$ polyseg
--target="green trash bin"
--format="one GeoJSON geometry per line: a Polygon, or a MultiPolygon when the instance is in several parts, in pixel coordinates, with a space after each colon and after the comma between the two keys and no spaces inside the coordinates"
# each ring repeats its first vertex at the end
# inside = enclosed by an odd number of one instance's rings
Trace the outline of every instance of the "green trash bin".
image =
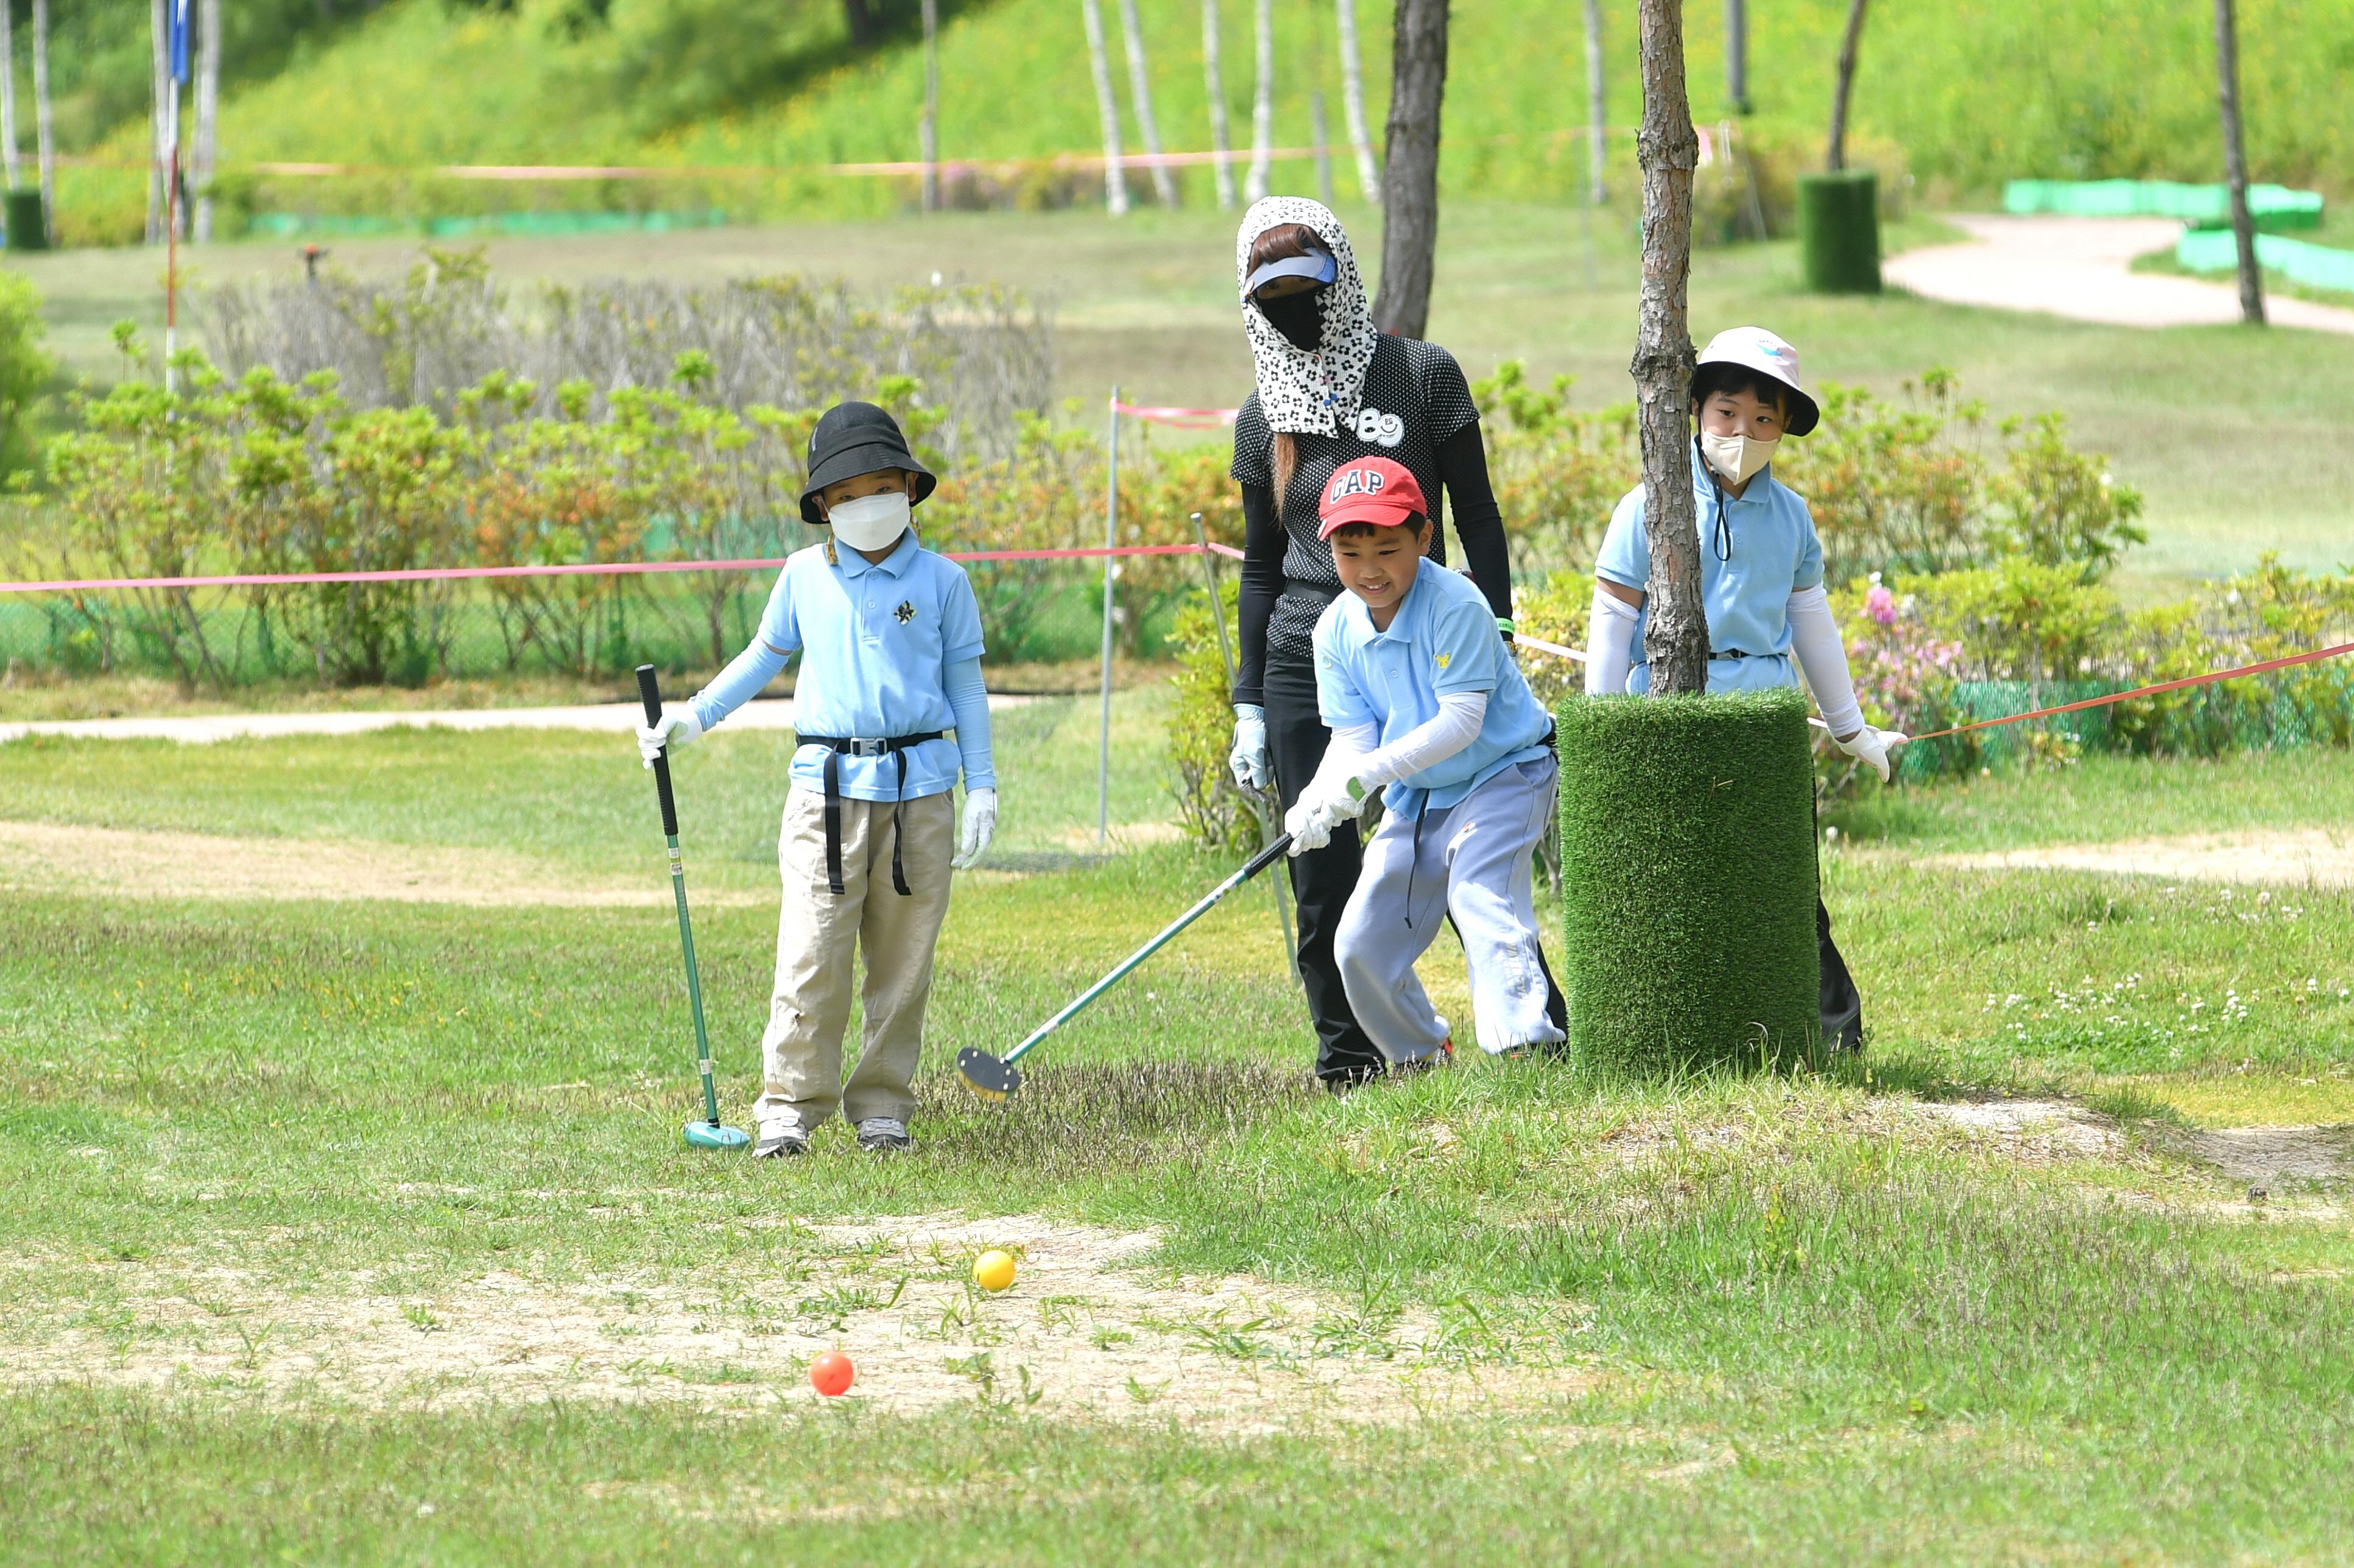
{"type": "Polygon", "coordinates": [[[5,217],[5,249],[10,251],[43,251],[50,248],[46,227],[41,194],[37,188],[27,189],[9,189],[0,196],[0,217],[5,217]]]}
{"type": "Polygon", "coordinates": [[[1804,282],[1808,291],[1828,293],[1865,293],[1881,291],[1882,286],[1876,173],[1869,168],[1800,175],[1797,189],[1797,213],[1804,282]]]}

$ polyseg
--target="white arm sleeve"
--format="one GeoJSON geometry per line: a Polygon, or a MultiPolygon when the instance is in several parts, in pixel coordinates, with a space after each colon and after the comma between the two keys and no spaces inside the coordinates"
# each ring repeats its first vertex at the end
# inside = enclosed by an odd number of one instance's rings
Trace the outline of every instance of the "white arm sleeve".
{"type": "Polygon", "coordinates": [[[1846,652],[1823,587],[1818,586],[1791,593],[1787,611],[1792,632],[1792,648],[1826,724],[1834,738],[1849,739],[1863,727],[1864,721],[1854,694],[1846,652]]]}
{"type": "Polygon", "coordinates": [[[1379,728],[1372,723],[1347,728],[1334,728],[1316,774],[1303,793],[1338,790],[1348,779],[1360,776],[1360,763],[1375,751],[1379,744],[1379,728]]]}
{"type": "Polygon", "coordinates": [[[1589,627],[1588,655],[1585,670],[1585,690],[1588,694],[1624,694],[1632,665],[1632,643],[1639,611],[1597,586],[1594,598],[1589,627]]]}
{"type": "Polygon", "coordinates": [[[1352,776],[1368,791],[1419,771],[1463,750],[1478,738],[1487,708],[1488,694],[1478,690],[1440,694],[1438,715],[1357,762],[1352,776]]]}

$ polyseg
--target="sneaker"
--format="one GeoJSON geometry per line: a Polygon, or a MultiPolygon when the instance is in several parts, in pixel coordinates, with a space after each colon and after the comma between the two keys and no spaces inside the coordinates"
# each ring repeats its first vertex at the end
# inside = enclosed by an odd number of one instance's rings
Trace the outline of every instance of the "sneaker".
{"type": "Polygon", "coordinates": [[[870,1118],[857,1122],[856,1137],[859,1149],[872,1152],[894,1152],[912,1150],[913,1141],[904,1123],[894,1118],[870,1118]]]}
{"type": "Polygon", "coordinates": [[[797,1118],[760,1124],[758,1136],[752,1151],[754,1159],[775,1159],[804,1155],[810,1150],[810,1131],[797,1118]]]}

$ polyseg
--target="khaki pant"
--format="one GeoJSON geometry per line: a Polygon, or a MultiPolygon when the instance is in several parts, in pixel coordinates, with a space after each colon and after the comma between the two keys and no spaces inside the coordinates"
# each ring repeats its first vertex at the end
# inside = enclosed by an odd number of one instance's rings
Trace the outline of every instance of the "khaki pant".
{"type": "Polygon", "coordinates": [[[763,1125],[796,1113],[804,1127],[820,1126],[839,1107],[853,1123],[875,1117],[907,1121],[917,1102],[908,1086],[917,1062],[938,936],[949,901],[956,825],[953,791],[909,800],[896,806],[908,897],[896,894],[892,882],[894,803],[841,800],[843,895],[828,891],[822,792],[796,786],[790,793],[781,820],[778,854],[783,887],[772,1010],[763,1039],[765,1090],[753,1110],[763,1125]],[[852,995],[854,948],[864,959],[863,1051],[846,1086],[842,1079],[842,1046],[852,995]]]}

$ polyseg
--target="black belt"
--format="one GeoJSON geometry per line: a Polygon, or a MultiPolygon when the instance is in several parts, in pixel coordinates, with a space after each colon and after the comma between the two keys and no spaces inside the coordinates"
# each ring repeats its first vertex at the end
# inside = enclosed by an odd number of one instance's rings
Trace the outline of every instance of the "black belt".
{"type": "Polygon", "coordinates": [[[1315,599],[1320,603],[1329,603],[1339,596],[1341,590],[1337,585],[1330,587],[1288,577],[1284,578],[1284,591],[1315,599]]]}
{"type": "Polygon", "coordinates": [[[1712,661],[1734,661],[1760,657],[1737,649],[1720,651],[1712,651],[1709,656],[1712,661]]]}
{"type": "Polygon", "coordinates": [[[912,894],[904,874],[898,807],[904,800],[907,749],[944,737],[945,731],[935,731],[901,736],[875,738],[832,737],[797,734],[796,747],[814,745],[828,748],[823,767],[824,814],[829,893],[838,896],[845,893],[842,852],[839,761],[843,755],[866,758],[889,756],[896,758],[896,795],[894,800],[892,875],[895,891],[903,897],[912,894]]]}

